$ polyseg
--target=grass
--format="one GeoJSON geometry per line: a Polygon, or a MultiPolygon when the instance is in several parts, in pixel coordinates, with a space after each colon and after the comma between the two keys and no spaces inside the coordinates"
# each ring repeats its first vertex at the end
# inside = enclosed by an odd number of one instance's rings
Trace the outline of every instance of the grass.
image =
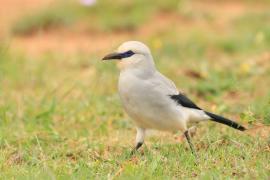
{"type": "MultiPolygon", "coordinates": [[[[270,117],[269,105],[270,99],[269,88],[270,76],[268,26],[264,23],[269,17],[263,8],[261,13],[252,13],[248,12],[232,20],[226,26],[231,30],[222,32],[218,30],[192,26],[182,34],[176,27],[168,28],[161,33],[158,31],[147,37],[141,37],[151,48],[159,70],[174,81],[178,87],[183,90],[202,107],[210,111],[225,115],[236,120],[251,129],[245,133],[239,132],[221,125],[209,122],[199,124],[197,134],[192,138],[199,155],[197,162],[193,157],[186,142],[179,140],[181,132],[169,133],[157,133],[147,138],[146,142],[141,151],[130,159],[129,154],[134,144],[135,132],[133,125],[123,110],[117,94],[117,81],[118,71],[114,63],[103,63],[99,60],[104,54],[81,52],[70,54],[60,50],[56,52],[44,53],[37,56],[31,56],[19,51],[15,48],[2,45],[0,51],[0,179],[182,179],[186,178],[203,179],[269,179],[270,175],[269,131],[270,117]],[[258,124],[268,129],[264,132],[262,128],[255,132],[258,124]]],[[[97,13],[95,18],[100,24],[104,23],[100,8],[104,10],[106,5],[92,8],[97,13]]],[[[164,11],[175,11],[175,6],[167,3],[158,5],[159,9],[164,6],[164,11]]],[[[116,6],[109,10],[111,15],[121,18],[122,9],[118,11],[116,6]]],[[[78,11],[81,17],[89,18],[92,12],[83,12],[80,6],[78,11]]],[[[151,5],[146,3],[146,7],[136,6],[136,12],[144,12],[151,5]]],[[[114,30],[114,25],[106,25],[105,29],[114,30]]],[[[59,12],[57,7],[56,14],[62,17],[67,16],[59,12]]],[[[37,23],[43,23],[43,18],[37,19],[37,23]]],[[[215,18],[208,23],[215,23],[215,18]]],[[[35,23],[31,27],[36,27],[35,23]]]]}

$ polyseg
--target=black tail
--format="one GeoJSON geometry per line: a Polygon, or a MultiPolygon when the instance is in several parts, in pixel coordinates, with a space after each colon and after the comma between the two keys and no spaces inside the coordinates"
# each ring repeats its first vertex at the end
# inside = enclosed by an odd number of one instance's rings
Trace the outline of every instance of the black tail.
{"type": "Polygon", "coordinates": [[[212,118],[210,120],[223,124],[224,124],[231,127],[236,129],[242,131],[246,130],[246,128],[240,125],[235,122],[233,122],[233,121],[218,115],[208,112],[205,111],[206,114],[212,118]]]}

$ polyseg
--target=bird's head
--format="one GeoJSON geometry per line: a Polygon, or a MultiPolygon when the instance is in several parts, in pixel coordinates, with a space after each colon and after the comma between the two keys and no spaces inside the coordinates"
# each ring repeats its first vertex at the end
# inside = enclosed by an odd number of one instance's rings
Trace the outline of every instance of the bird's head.
{"type": "Polygon", "coordinates": [[[135,68],[147,68],[154,67],[154,64],[153,59],[151,53],[149,49],[146,45],[141,42],[137,41],[127,41],[120,45],[116,51],[105,56],[102,60],[118,60],[120,69],[135,68]]]}

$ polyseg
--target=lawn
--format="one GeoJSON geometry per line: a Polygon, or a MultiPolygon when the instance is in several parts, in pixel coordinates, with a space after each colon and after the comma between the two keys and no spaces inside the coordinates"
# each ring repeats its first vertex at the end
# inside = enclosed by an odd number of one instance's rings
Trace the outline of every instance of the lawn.
{"type": "Polygon", "coordinates": [[[72,1],[68,3],[58,2],[19,17],[14,22],[0,45],[0,179],[183,179],[187,178],[204,179],[269,179],[270,175],[270,57],[270,7],[268,1],[257,2],[248,0],[221,2],[211,1],[207,4],[196,1],[191,2],[182,0],[169,3],[160,0],[153,6],[154,1],[136,1],[136,3],[102,1],[91,7],[84,7],[72,1]],[[243,133],[222,125],[209,122],[198,124],[196,133],[192,139],[199,158],[195,159],[180,132],[150,132],[142,149],[133,156],[129,156],[134,143],[136,131],[131,120],[124,112],[117,93],[117,80],[119,74],[116,63],[105,63],[100,60],[106,54],[114,50],[124,41],[133,39],[144,41],[151,49],[158,69],[175,82],[178,88],[187,94],[202,107],[209,111],[224,115],[246,126],[248,130],[243,133]],[[64,40],[57,49],[42,49],[56,36],[68,38],[72,36],[72,45],[66,45],[64,40]],[[78,45],[83,42],[76,40],[82,33],[86,42],[94,36],[96,41],[87,43],[87,48],[79,49],[78,45]],[[27,39],[39,49],[38,53],[31,54],[29,43],[25,43],[27,39]],[[44,37],[44,43],[38,42],[34,37],[44,37]],[[102,47],[96,52],[95,43],[102,47]],[[74,13],[69,14],[64,8],[74,13]]]}

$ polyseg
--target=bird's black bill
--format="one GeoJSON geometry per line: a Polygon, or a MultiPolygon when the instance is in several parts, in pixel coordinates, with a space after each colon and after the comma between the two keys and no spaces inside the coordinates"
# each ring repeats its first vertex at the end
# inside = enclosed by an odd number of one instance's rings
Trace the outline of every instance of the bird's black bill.
{"type": "Polygon", "coordinates": [[[135,54],[133,51],[129,50],[130,51],[127,51],[123,53],[112,53],[105,56],[102,60],[121,60],[121,59],[130,57],[135,54]]]}
{"type": "Polygon", "coordinates": [[[122,59],[122,54],[120,53],[112,53],[107,55],[103,58],[101,59],[104,60],[111,60],[116,59],[114,60],[121,59],[122,59]]]}

